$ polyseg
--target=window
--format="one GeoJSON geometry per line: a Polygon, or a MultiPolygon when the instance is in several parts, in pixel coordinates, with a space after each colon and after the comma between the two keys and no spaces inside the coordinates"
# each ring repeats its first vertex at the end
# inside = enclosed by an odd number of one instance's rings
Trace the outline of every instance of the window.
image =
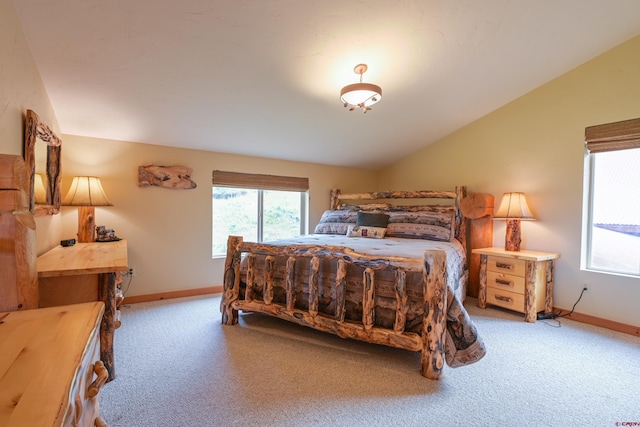
{"type": "Polygon", "coordinates": [[[245,241],[262,242],[305,234],[307,227],[307,201],[308,179],[266,175],[246,174],[232,172],[214,171],[212,197],[213,227],[212,250],[213,257],[225,255],[228,235],[241,235],[245,241]]]}
{"type": "Polygon", "coordinates": [[[587,187],[588,205],[586,223],[586,250],[584,254],[583,265],[590,270],[636,276],[640,276],[640,119],[586,128],[586,144],[588,153],[585,165],[588,181],[587,187]]]}

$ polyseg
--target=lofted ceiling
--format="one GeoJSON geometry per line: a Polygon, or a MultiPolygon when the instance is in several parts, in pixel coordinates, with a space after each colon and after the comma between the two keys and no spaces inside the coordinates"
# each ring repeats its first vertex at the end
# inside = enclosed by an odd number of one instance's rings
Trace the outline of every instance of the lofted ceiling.
{"type": "Polygon", "coordinates": [[[640,0],[158,0],[12,0],[63,132],[69,134],[308,162],[377,169],[401,159],[613,47],[640,33],[640,0]],[[382,86],[383,99],[366,114],[345,109],[339,100],[340,87],[359,81],[352,68],[359,63],[369,64],[362,80],[382,86]]]}

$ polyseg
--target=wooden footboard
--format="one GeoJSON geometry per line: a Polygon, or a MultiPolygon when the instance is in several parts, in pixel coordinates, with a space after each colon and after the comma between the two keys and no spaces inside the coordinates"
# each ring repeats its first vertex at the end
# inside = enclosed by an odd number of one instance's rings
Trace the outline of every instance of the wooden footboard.
{"type": "Polygon", "coordinates": [[[342,337],[414,351],[421,351],[421,374],[430,379],[441,379],[445,361],[444,350],[447,299],[446,280],[446,254],[442,251],[425,251],[423,261],[399,257],[381,259],[356,253],[347,248],[324,246],[274,246],[266,244],[243,242],[242,237],[230,236],[228,240],[224,277],[224,292],[221,303],[222,324],[231,325],[238,323],[238,310],[263,313],[342,337]],[[392,272],[395,278],[395,321],[390,329],[376,324],[376,293],[379,276],[392,272]],[[424,310],[421,332],[406,331],[408,304],[406,282],[407,274],[422,273],[422,303],[424,310]],[[361,290],[358,294],[362,314],[359,320],[345,319],[345,297],[348,274],[355,268],[362,269],[361,290]],[[320,304],[320,289],[326,282],[331,275],[330,294],[332,311],[320,310],[321,305],[326,309],[327,303],[320,304]],[[296,299],[301,293],[301,286],[309,300],[297,305],[296,299]],[[274,289],[284,289],[284,297],[274,297],[274,289]],[[254,295],[255,285],[259,285],[261,295],[254,295]],[[305,263],[304,274],[295,266],[305,263]],[[246,265],[241,267],[243,253],[246,265]]]}

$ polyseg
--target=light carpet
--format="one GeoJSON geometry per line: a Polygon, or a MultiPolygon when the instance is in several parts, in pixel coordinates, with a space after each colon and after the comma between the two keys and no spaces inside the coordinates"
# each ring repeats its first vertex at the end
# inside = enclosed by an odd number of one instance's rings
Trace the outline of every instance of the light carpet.
{"type": "Polygon", "coordinates": [[[116,379],[105,385],[100,394],[101,413],[111,427],[184,426],[607,426],[640,424],[640,338],[568,320],[525,323],[522,315],[492,308],[478,310],[475,299],[469,297],[465,303],[487,347],[487,356],[475,364],[455,369],[445,367],[443,381],[430,381],[419,374],[420,354],[412,352],[348,340],[259,314],[240,314],[239,325],[223,327],[219,310],[220,296],[215,295],[122,306],[122,327],[115,332],[116,379]]]}

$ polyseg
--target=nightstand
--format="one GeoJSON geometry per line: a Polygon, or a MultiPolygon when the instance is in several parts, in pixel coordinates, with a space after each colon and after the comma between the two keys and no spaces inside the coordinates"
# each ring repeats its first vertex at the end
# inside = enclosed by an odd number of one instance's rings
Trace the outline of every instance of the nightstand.
{"type": "Polygon", "coordinates": [[[526,322],[536,322],[536,313],[544,310],[545,313],[551,313],[553,306],[553,293],[555,260],[561,256],[556,253],[523,250],[519,251],[508,251],[502,248],[492,247],[475,249],[471,252],[481,254],[479,284],[478,307],[485,308],[489,304],[524,313],[526,322]]]}

